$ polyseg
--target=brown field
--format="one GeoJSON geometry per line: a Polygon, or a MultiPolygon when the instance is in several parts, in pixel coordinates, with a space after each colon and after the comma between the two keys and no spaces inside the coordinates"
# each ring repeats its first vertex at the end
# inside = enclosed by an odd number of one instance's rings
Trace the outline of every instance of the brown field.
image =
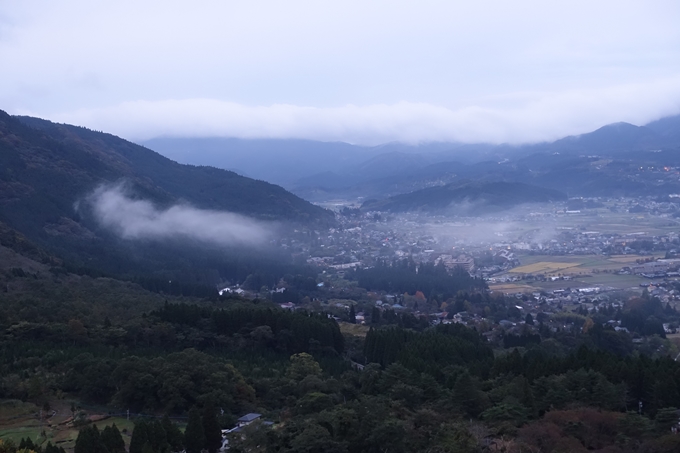
{"type": "Polygon", "coordinates": [[[533,274],[538,273],[551,273],[560,272],[567,269],[580,266],[580,263],[555,262],[547,261],[540,261],[540,262],[529,264],[514,268],[509,272],[514,273],[533,274]]]}
{"type": "Polygon", "coordinates": [[[369,331],[369,327],[365,325],[357,324],[353,324],[345,322],[339,322],[339,326],[342,333],[345,334],[362,337],[365,337],[368,331],[369,331]]]}
{"type": "Polygon", "coordinates": [[[537,288],[527,284],[507,283],[500,283],[498,284],[490,284],[489,289],[493,291],[497,291],[507,293],[530,292],[536,291],[537,288]]]}
{"type": "Polygon", "coordinates": [[[516,274],[520,273],[527,274],[544,274],[553,275],[558,273],[562,273],[568,275],[576,275],[589,274],[607,271],[612,272],[635,263],[637,259],[663,258],[664,254],[658,254],[654,255],[618,255],[609,257],[602,255],[551,256],[533,255],[520,256],[519,258],[521,265],[509,271],[516,274]]]}

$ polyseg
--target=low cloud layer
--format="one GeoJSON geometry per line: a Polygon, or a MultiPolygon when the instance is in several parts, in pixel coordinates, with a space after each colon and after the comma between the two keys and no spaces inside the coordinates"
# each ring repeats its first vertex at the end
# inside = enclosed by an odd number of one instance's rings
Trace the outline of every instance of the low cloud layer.
{"type": "Polygon", "coordinates": [[[639,124],[680,111],[680,13],[676,0],[573,0],[568,2],[479,0],[474,2],[435,0],[408,2],[391,0],[323,2],[305,0],[233,2],[214,0],[188,3],[157,0],[100,2],[82,0],[4,1],[0,10],[0,108],[14,114],[24,114],[101,129],[137,141],[162,135],[258,138],[300,138],[370,144],[394,141],[534,142],[587,132],[610,122],[624,121],[639,124]]]}
{"type": "Polygon", "coordinates": [[[680,77],[645,84],[618,86],[595,90],[579,90],[557,93],[520,93],[504,99],[487,99],[484,104],[454,109],[423,103],[404,102],[361,106],[352,105],[325,108],[291,105],[250,106],[210,99],[198,99],[126,102],[109,108],[86,109],[52,116],[54,120],[111,132],[132,140],[142,140],[162,136],[197,137],[278,138],[294,138],[327,141],[339,141],[368,145],[397,141],[412,143],[432,141],[448,141],[472,143],[525,143],[547,141],[588,132],[607,124],[622,121],[640,125],[667,115],[680,113],[680,77]]]}
{"type": "Polygon", "coordinates": [[[256,246],[265,243],[272,235],[272,230],[269,226],[250,218],[233,213],[198,209],[187,205],[176,205],[166,209],[160,209],[148,201],[132,199],[121,184],[112,186],[102,186],[95,190],[87,199],[98,222],[104,227],[113,231],[125,239],[142,240],[190,239],[221,246],[241,245],[256,246]]]}

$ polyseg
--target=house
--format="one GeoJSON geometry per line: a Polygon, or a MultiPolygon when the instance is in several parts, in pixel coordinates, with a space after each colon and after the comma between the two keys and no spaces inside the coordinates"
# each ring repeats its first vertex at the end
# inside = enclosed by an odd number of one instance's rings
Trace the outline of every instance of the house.
{"type": "MultiPolygon", "coordinates": [[[[221,430],[222,434],[222,445],[219,451],[221,452],[225,452],[229,450],[229,434],[238,434],[242,438],[244,437],[242,429],[260,418],[263,415],[256,413],[249,413],[237,419],[237,424],[234,428],[221,430]]],[[[265,421],[264,424],[270,426],[274,423],[265,421]]]]}
{"type": "Polygon", "coordinates": [[[229,286],[218,291],[218,294],[221,296],[227,294],[235,294],[242,295],[246,292],[242,289],[237,287],[231,288],[229,286]]]}
{"type": "Polygon", "coordinates": [[[262,415],[257,413],[250,413],[240,417],[237,421],[238,428],[239,427],[243,427],[248,425],[254,421],[260,418],[262,415]]]}

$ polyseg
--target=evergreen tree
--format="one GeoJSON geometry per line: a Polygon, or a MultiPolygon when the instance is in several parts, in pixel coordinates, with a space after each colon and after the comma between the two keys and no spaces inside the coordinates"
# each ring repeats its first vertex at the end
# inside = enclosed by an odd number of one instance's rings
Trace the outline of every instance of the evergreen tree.
{"type": "Polygon", "coordinates": [[[350,307],[349,316],[349,322],[353,324],[356,324],[356,316],[355,311],[353,303],[350,307]]]}
{"type": "Polygon", "coordinates": [[[74,453],[108,453],[102,442],[99,431],[96,425],[90,425],[80,430],[75,444],[74,453]]]}
{"type": "Polygon", "coordinates": [[[534,325],[534,321],[533,316],[529,313],[528,312],[525,318],[525,323],[528,325],[534,325]]]}
{"type": "Polygon", "coordinates": [[[657,433],[662,434],[670,434],[671,426],[678,426],[678,419],[677,408],[673,407],[669,407],[658,410],[654,419],[654,425],[657,433]]]}
{"type": "Polygon", "coordinates": [[[468,416],[477,417],[484,409],[485,403],[484,396],[476,387],[469,373],[465,372],[460,375],[456,381],[453,392],[453,397],[454,401],[468,416]]]}
{"type": "Polygon", "coordinates": [[[379,324],[380,322],[380,310],[376,307],[375,306],[372,308],[371,317],[371,323],[374,324],[379,324]]]}
{"type": "Polygon", "coordinates": [[[35,446],[33,442],[29,436],[25,439],[22,437],[20,441],[18,449],[21,450],[25,449],[30,450],[34,450],[35,446]]]}
{"type": "Polygon", "coordinates": [[[143,420],[138,420],[135,424],[131,438],[129,449],[129,453],[142,453],[143,448],[146,443],[149,443],[149,430],[147,422],[143,420]]]}
{"type": "Polygon", "coordinates": [[[101,439],[103,444],[107,449],[109,453],[125,453],[125,443],[120,432],[114,422],[113,426],[107,426],[102,430],[101,435],[101,439]]]}
{"type": "Polygon", "coordinates": [[[168,450],[168,446],[167,437],[166,433],[160,421],[156,420],[156,421],[151,422],[148,426],[149,441],[153,450],[156,452],[164,452],[168,450]]]}
{"type": "Polygon", "coordinates": [[[200,453],[204,446],[206,441],[203,425],[199,411],[194,407],[189,413],[189,417],[187,426],[185,430],[185,447],[187,453],[200,453]]]}
{"type": "Polygon", "coordinates": [[[527,408],[530,416],[536,416],[536,405],[532,390],[529,382],[527,378],[522,376],[521,378],[520,391],[521,393],[520,402],[523,406],[527,408]]]}
{"type": "Polygon", "coordinates": [[[165,431],[168,443],[172,451],[181,451],[184,446],[184,436],[181,431],[176,424],[172,423],[167,414],[166,414],[161,421],[161,423],[165,431]]]}
{"type": "Polygon", "coordinates": [[[214,453],[222,446],[222,439],[221,430],[217,418],[215,409],[212,403],[208,402],[204,407],[203,415],[202,419],[204,432],[206,441],[205,447],[210,453],[214,453]]]}

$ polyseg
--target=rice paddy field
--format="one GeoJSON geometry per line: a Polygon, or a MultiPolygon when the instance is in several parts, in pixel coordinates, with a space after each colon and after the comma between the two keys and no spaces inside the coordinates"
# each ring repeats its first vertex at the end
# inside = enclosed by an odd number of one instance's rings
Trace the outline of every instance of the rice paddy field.
{"type": "Polygon", "coordinates": [[[593,255],[573,256],[554,256],[526,255],[518,257],[521,265],[509,271],[508,276],[534,275],[541,274],[549,278],[545,281],[532,281],[523,280],[515,282],[498,283],[489,285],[490,289],[509,293],[516,292],[530,292],[542,290],[552,290],[564,288],[609,287],[620,289],[640,289],[640,284],[652,282],[651,280],[637,275],[621,275],[617,273],[622,267],[636,265],[636,259],[663,258],[663,255],[648,255],[644,256],[632,255],[610,256],[593,255]],[[569,277],[568,281],[561,279],[553,281],[549,277],[569,277]]]}
{"type": "Polygon", "coordinates": [[[521,266],[514,268],[509,272],[512,274],[538,274],[555,275],[560,274],[573,276],[603,272],[615,272],[626,266],[635,265],[637,259],[663,258],[664,254],[639,256],[637,255],[620,255],[616,256],[590,255],[556,256],[532,255],[519,256],[521,266]]]}

